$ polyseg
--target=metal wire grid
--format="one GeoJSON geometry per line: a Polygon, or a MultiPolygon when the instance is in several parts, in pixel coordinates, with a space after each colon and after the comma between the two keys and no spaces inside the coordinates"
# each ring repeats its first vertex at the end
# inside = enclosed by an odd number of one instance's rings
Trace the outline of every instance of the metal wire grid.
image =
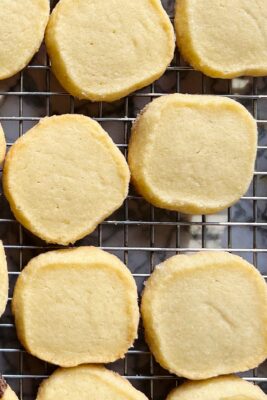
{"type": "MultiPolygon", "coordinates": [[[[252,185],[248,192],[237,205],[218,215],[188,217],[175,213],[157,209],[149,205],[131,189],[123,208],[99,226],[94,233],[75,245],[95,244],[119,256],[131,270],[141,291],[143,282],[150,274],[157,263],[167,257],[176,253],[204,250],[226,250],[242,256],[257,266],[265,278],[267,278],[266,260],[267,194],[266,186],[267,166],[266,152],[267,148],[267,81],[261,78],[246,78],[230,81],[213,80],[203,76],[184,63],[177,54],[163,77],[156,83],[115,103],[114,107],[103,103],[92,104],[75,100],[61,89],[51,73],[48,58],[43,47],[29,66],[20,73],[17,82],[12,82],[10,88],[0,89],[0,97],[4,101],[0,107],[0,120],[6,132],[9,146],[31,126],[38,122],[40,117],[58,112],[79,112],[93,117],[107,129],[126,156],[132,120],[145,104],[155,97],[172,92],[212,93],[228,96],[242,102],[252,113],[258,122],[260,137],[258,148],[258,159],[252,185]],[[13,112],[13,103],[17,104],[18,112],[13,112]],[[12,111],[10,115],[6,105],[11,105],[12,111]],[[19,133],[14,137],[14,131],[19,133]]],[[[10,293],[8,308],[0,323],[0,368],[8,382],[17,392],[21,400],[31,400],[35,398],[37,387],[42,379],[49,375],[53,368],[27,354],[21,347],[16,338],[14,323],[10,311],[10,302],[16,277],[30,258],[48,249],[57,247],[47,245],[24,230],[14,219],[3,196],[0,200],[0,233],[4,243],[9,263],[10,293]]],[[[171,388],[181,381],[175,377],[170,375],[155,362],[144,342],[142,328],[140,328],[140,336],[134,348],[129,351],[125,360],[114,363],[111,367],[126,377],[152,400],[163,400],[171,388]]],[[[267,369],[265,364],[243,376],[259,385],[267,392],[267,369]]],[[[172,13],[173,1],[166,1],[167,10],[172,13]]]]}

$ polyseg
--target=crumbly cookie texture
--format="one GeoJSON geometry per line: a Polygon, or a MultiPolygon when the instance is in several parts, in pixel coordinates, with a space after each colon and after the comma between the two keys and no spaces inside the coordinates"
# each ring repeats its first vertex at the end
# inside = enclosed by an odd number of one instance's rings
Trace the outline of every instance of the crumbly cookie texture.
{"type": "Polygon", "coordinates": [[[130,177],[129,168],[123,155],[108,135],[96,121],[82,115],[68,114],[41,119],[37,125],[17,140],[8,153],[4,164],[3,181],[3,188],[12,210],[17,220],[34,234],[47,242],[65,245],[72,243],[94,231],[98,224],[120,207],[127,195],[130,177]]]}
{"type": "Polygon", "coordinates": [[[8,299],[8,271],[6,257],[2,241],[0,239],[0,318],[4,312],[5,311],[8,299]]]}
{"type": "Polygon", "coordinates": [[[196,382],[188,382],[173,390],[169,395],[166,400],[266,400],[267,397],[259,387],[248,382],[236,376],[223,376],[217,378],[196,382]]]}
{"type": "Polygon", "coordinates": [[[89,99],[93,101],[113,101],[121,98],[134,91],[150,84],[162,75],[173,58],[175,43],[173,27],[159,0],[101,0],[101,2],[97,0],[61,0],[52,12],[46,32],[46,45],[51,61],[53,71],[64,88],[73,95],[82,99],[89,99]]]}
{"type": "Polygon", "coordinates": [[[176,94],[171,94],[157,99],[145,107],[133,126],[129,146],[128,160],[132,176],[132,181],[139,193],[155,206],[190,214],[207,214],[217,212],[235,203],[247,190],[253,176],[257,145],[257,127],[256,122],[247,110],[240,104],[230,99],[216,96],[207,96],[176,94]]]}
{"type": "Polygon", "coordinates": [[[139,318],[139,313],[137,299],[137,289],[134,279],[126,266],[115,256],[94,247],[80,247],[75,249],[57,250],[42,254],[32,259],[21,273],[16,283],[12,304],[18,336],[21,342],[30,353],[45,361],[65,367],[70,367],[86,363],[109,363],[123,357],[136,338],[139,318]]]}
{"type": "Polygon", "coordinates": [[[146,338],[152,352],[159,363],[171,372],[189,379],[198,380],[236,372],[245,371],[256,367],[267,358],[267,293],[265,280],[253,266],[240,257],[224,252],[201,252],[194,255],[178,255],[170,258],[158,266],[146,283],[143,295],[141,308],[146,338]]]}
{"type": "Polygon", "coordinates": [[[0,80],[8,78],[14,75],[20,71],[29,63],[31,59],[38,50],[44,37],[45,29],[48,21],[50,9],[49,0],[1,0],[0,15],[0,80]]]}
{"type": "Polygon", "coordinates": [[[79,367],[64,369],[58,369],[46,380],[40,385],[37,397],[37,400],[53,400],[53,399],[78,400],[97,399],[97,398],[113,400],[147,400],[146,396],[142,393],[134,388],[128,381],[115,372],[108,370],[102,366],[89,365],[79,366],[79,367]]]}
{"type": "Polygon", "coordinates": [[[0,399],[3,400],[18,400],[18,398],[16,395],[6,382],[3,377],[0,376],[0,399]]]}
{"type": "Polygon", "coordinates": [[[211,77],[220,78],[234,78],[242,75],[263,76],[267,74],[267,27],[266,23],[267,13],[267,4],[265,0],[258,0],[253,3],[253,7],[250,0],[225,0],[221,1],[215,0],[176,0],[175,24],[177,39],[177,43],[183,57],[196,69],[211,77]]]}

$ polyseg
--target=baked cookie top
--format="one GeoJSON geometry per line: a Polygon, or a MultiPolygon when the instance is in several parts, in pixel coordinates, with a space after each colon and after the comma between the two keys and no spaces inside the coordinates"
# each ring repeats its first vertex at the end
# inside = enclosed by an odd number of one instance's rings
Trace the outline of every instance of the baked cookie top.
{"type": "Polygon", "coordinates": [[[0,164],[2,164],[4,160],[6,152],[6,142],[4,132],[0,123],[0,164]]]}
{"type": "Polygon", "coordinates": [[[3,188],[15,217],[30,231],[47,242],[56,243],[66,245],[75,241],[94,231],[97,225],[121,206],[128,192],[129,176],[129,169],[125,159],[115,144],[99,124],[90,118],[80,115],[69,115],[55,116],[42,119],[39,123],[16,141],[7,155],[4,167],[3,178],[3,188]]]}
{"type": "Polygon", "coordinates": [[[266,22],[267,16],[267,4],[265,0],[259,0],[252,2],[249,0],[180,0],[176,2],[175,25],[177,37],[177,44],[184,58],[196,69],[201,71],[209,76],[217,78],[234,78],[242,75],[263,76],[267,74],[267,26],[266,22]]]}
{"type": "Polygon", "coordinates": [[[33,258],[24,269],[17,280],[12,303],[12,307],[19,339],[29,352],[41,359],[60,366],[69,367],[87,363],[108,363],[123,357],[137,336],[137,331],[139,316],[136,284],[128,268],[116,257],[97,248],[91,247],[81,247],[72,249],[52,251],[33,258]]]}
{"type": "Polygon", "coordinates": [[[0,317],[1,317],[5,310],[8,299],[8,271],[5,253],[2,241],[0,239],[0,317]]]}
{"type": "Polygon", "coordinates": [[[265,280],[255,268],[240,257],[224,252],[201,252],[194,255],[178,255],[170,258],[158,266],[146,283],[143,295],[141,308],[146,338],[152,352],[160,364],[171,372],[190,379],[199,380],[230,373],[248,370],[257,366],[264,361],[267,355],[267,292],[265,280]]]}
{"type": "Polygon", "coordinates": [[[146,396],[142,393],[134,388],[128,381],[116,373],[101,366],[86,365],[78,367],[65,369],[58,369],[46,380],[41,385],[38,392],[37,400],[52,400],[56,398],[60,399],[71,400],[103,399],[116,400],[147,400],[146,396]]]}
{"type": "Polygon", "coordinates": [[[48,21],[50,8],[49,4],[49,0],[1,0],[0,15],[0,80],[8,78],[20,71],[29,63],[31,59],[38,50],[44,37],[45,29],[48,21]]]}
{"type": "Polygon", "coordinates": [[[155,206],[185,213],[194,214],[205,214],[217,212],[235,203],[247,190],[253,176],[257,145],[257,128],[255,120],[243,106],[233,100],[223,97],[176,94],[161,97],[148,104],[134,123],[130,140],[128,159],[133,183],[139,192],[150,202],[155,206]]]}
{"type": "Polygon", "coordinates": [[[224,376],[203,381],[196,382],[188,382],[173,390],[169,395],[166,400],[266,400],[267,397],[259,387],[248,382],[236,376],[224,376]]]}
{"type": "Polygon", "coordinates": [[[151,83],[162,75],[171,61],[174,53],[174,34],[172,25],[159,0],[100,0],[78,0],[61,0],[52,12],[46,33],[46,43],[52,66],[53,71],[64,88],[74,96],[95,101],[113,101],[123,97],[130,93],[151,83]]]}

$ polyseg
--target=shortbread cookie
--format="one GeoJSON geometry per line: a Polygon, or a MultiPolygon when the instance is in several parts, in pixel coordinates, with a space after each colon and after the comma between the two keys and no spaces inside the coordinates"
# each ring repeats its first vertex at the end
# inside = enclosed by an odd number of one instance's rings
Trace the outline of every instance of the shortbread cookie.
{"type": "Polygon", "coordinates": [[[267,26],[266,22],[267,14],[267,4],[266,0],[259,0],[252,2],[248,0],[199,0],[176,0],[176,6],[175,25],[177,36],[177,43],[183,57],[196,69],[201,71],[207,75],[212,77],[225,78],[233,78],[243,75],[262,76],[267,74],[267,26]]]}
{"type": "Polygon", "coordinates": [[[3,378],[0,375],[0,399],[3,400],[18,400],[17,396],[16,395],[3,378]]]}
{"type": "Polygon", "coordinates": [[[225,376],[223,377],[215,378],[204,381],[194,382],[188,382],[173,390],[169,395],[166,400],[267,400],[267,397],[259,387],[248,382],[236,376],[225,376]]]}
{"type": "Polygon", "coordinates": [[[223,252],[201,252],[194,255],[179,255],[172,257],[158,266],[146,284],[142,300],[142,313],[146,338],[152,352],[160,364],[171,372],[181,376],[196,380],[209,378],[214,376],[248,370],[257,366],[267,358],[267,292],[265,280],[254,267],[240,257],[223,252]]]}
{"type": "Polygon", "coordinates": [[[80,247],[75,249],[52,251],[33,258],[22,272],[16,284],[12,304],[18,336],[21,342],[30,353],[44,360],[60,366],[69,367],[85,363],[108,363],[123,357],[137,336],[137,329],[139,317],[136,284],[128,268],[116,257],[97,248],[91,247],[80,247]]]}
{"type": "Polygon", "coordinates": [[[57,399],[72,400],[104,399],[113,400],[147,400],[146,396],[142,393],[134,388],[128,381],[116,373],[101,366],[86,365],[78,367],[66,369],[58,369],[46,380],[40,386],[36,400],[53,400],[57,399]]]}
{"type": "Polygon", "coordinates": [[[2,164],[4,160],[6,152],[6,142],[4,132],[0,123],[0,164],[2,164]]]}
{"type": "Polygon", "coordinates": [[[121,206],[128,192],[129,176],[129,169],[125,159],[108,135],[97,122],[85,116],[69,114],[42,119],[37,125],[16,141],[7,155],[3,175],[3,188],[12,210],[18,221],[33,233],[48,242],[66,245],[75,241],[94,231],[97,225],[121,206]]]}
{"type": "Polygon", "coordinates": [[[206,214],[219,211],[235,203],[247,190],[253,175],[257,144],[257,131],[256,122],[245,108],[231,99],[220,97],[176,94],[172,94],[156,99],[146,107],[133,126],[129,149],[129,163],[133,182],[138,191],[142,195],[155,206],[185,213],[194,214],[206,214]]]}
{"type": "Polygon", "coordinates": [[[45,30],[49,16],[49,0],[1,0],[0,7],[0,80],[13,76],[27,65],[31,59],[38,50],[44,37],[45,30]]]}
{"type": "Polygon", "coordinates": [[[134,91],[152,83],[162,75],[171,61],[174,53],[174,34],[172,25],[159,0],[78,0],[61,0],[52,12],[46,33],[46,43],[48,52],[50,56],[53,71],[63,87],[74,96],[83,99],[89,99],[93,101],[113,101],[121,98],[134,91]]]}
{"type": "Polygon", "coordinates": [[[2,241],[0,239],[0,317],[1,317],[5,310],[8,298],[8,272],[6,258],[4,249],[2,241]]]}

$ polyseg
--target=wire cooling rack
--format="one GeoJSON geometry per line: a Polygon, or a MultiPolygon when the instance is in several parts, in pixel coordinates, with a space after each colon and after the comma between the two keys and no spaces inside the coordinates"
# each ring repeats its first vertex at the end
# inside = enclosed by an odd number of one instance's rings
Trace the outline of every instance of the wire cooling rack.
{"type": "MultiPolygon", "coordinates": [[[[4,129],[9,147],[20,136],[39,121],[40,117],[65,113],[80,113],[95,118],[109,133],[122,152],[126,155],[132,122],[143,107],[156,97],[172,92],[214,94],[231,97],[244,105],[257,120],[259,132],[258,155],[253,181],[247,193],[236,205],[219,214],[207,216],[187,216],[155,208],[151,206],[131,189],[124,206],[99,226],[95,232],[75,244],[99,246],[121,258],[128,266],[134,275],[140,292],[143,284],[157,263],[176,253],[185,253],[203,250],[227,250],[244,258],[255,265],[266,279],[267,272],[267,78],[244,78],[229,80],[210,79],[195,71],[183,62],[178,53],[162,78],[150,86],[112,104],[84,102],[75,100],[61,88],[51,72],[47,55],[43,45],[28,67],[18,75],[6,81],[0,82],[0,121],[4,129]]],[[[10,284],[10,296],[7,309],[0,322],[0,370],[21,400],[33,400],[41,380],[53,371],[53,367],[27,354],[21,347],[17,339],[10,307],[14,284],[20,271],[31,258],[42,252],[55,247],[47,245],[22,228],[15,220],[5,199],[0,196],[0,237],[4,243],[8,260],[10,284]]],[[[124,360],[114,363],[110,367],[126,377],[152,400],[163,400],[171,388],[181,383],[178,378],[170,375],[155,362],[144,341],[141,327],[139,338],[124,360]]],[[[247,379],[257,384],[267,393],[267,365],[263,364],[258,368],[242,375],[247,379]]],[[[173,16],[174,0],[164,0],[164,5],[169,15],[173,16]]]]}

